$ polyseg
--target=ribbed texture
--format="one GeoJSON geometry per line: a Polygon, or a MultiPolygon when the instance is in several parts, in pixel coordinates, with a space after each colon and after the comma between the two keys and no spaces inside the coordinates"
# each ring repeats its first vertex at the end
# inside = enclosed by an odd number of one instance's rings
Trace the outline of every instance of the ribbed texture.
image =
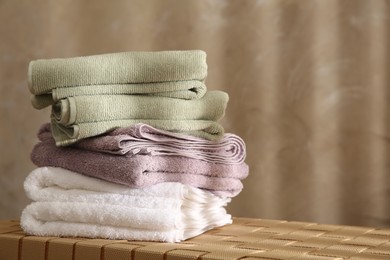
{"type": "Polygon", "coordinates": [[[223,117],[224,115],[228,100],[228,96],[225,92],[219,91],[208,91],[201,99],[186,100],[162,97],[157,97],[137,95],[110,95],[88,96],[80,96],[63,99],[53,106],[52,113],[58,124],[67,125],[65,126],[81,123],[118,120],[131,119],[147,120],[151,119],[160,120],[206,120],[217,121],[223,117]]]}
{"type": "Polygon", "coordinates": [[[186,80],[181,81],[156,83],[119,84],[93,85],[89,85],[70,87],[64,87],[52,89],[50,94],[32,95],[31,102],[34,108],[41,109],[50,105],[64,98],[78,96],[88,95],[92,96],[101,95],[136,95],[143,94],[151,96],[157,96],[184,99],[195,99],[203,97],[207,90],[206,86],[203,82],[195,80],[190,81],[186,80]]]}
{"type": "Polygon", "coordinates": [[[189,80],[196,80],[203,81],[207,75],[206,52],[200,51],[172,51],[150,52],[129,52],[106,54],[72,58],[39,60],[30,62],[28,73],[28,83],[31,93],[36,95],[50,92],[54,88],[74,86],[110,84],[143,83],[189,80]]]}
{"type": "Polygon", "coordinates": [[[28,73],[28,85],[33,96],[31,102],[35,108],[39,109],[52,105],[51,117],[52,133],[58,146],[64,146],[72,144],[80,140],[102,134],[115,128],[128,127],[140,122],[148,124],[160,129],[192,135],[211,140],[217,140],[221,138],[224,132],[222,126],[216,122],[224,116],[228,100],[227,93],[220,91],[207,91],[204,81],[207,75],[206,53],[202,51],[195,50],[191,51],[133,52],[115,53],[73,58],[40,60],[30,62],[28,73]]]}
{"type": "Polygon", "coordinates": [[[166,130],[191,134],[196,131],[195,135],[213,140],[222,138],[223,133],[223,129],[216,121],[223,117],[227,103],[228,97],[226,93],[218,91],[209,91],[202,99],[186,100],[158,97],[152,97],[128,95],[92,96],[82,96],[71,98],[63,99],[53,106],[52,113],[52,119],[53,135],[57,145],[62,145],[69,144],[81,139],[102,134],[113,128],[130,126],[138,122],[142,122],[166,130]],[[208,129],[214,125],[219,129],[208,129]]]}

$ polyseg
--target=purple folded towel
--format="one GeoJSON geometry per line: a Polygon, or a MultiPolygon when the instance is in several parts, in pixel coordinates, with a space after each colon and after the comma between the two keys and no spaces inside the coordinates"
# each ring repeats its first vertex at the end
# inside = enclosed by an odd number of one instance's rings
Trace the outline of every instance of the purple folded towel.
{"type": "MultiPolygon", "coordinates": [[[[228,164],[238,164],[244,162],[246,154],[244,141],[239,136],[232,134],[224,134],[223,138],[217,141],[213,141],[193,136],[166,131],[158,129],[146,124],[141,123],[130,127],[118,128],[112,131],[102,135],[81,140],[72,146],[86,150],[110,153],[114,154],[131,156],[136,155],[148,155],[159,156],[163,155],[170,156],[179,156],[201,160],[209,162],[228,164]]],[[[38,135],[40,139],[50,138],[51,134],[50,124],[41,125],[38,135]]]]}
{"type": "Polygon", "coordinates": [[[89,176],[98,178],[115,183],[123,184],[133,188],[141,188],[151,186],[158,183],[165,182],[178,182],[199,188],[208,190],[219,196],[226,197],[234,197],[242,190],[243,186],[241,180],[247,177],[249,169],[247,164],[243,163],[230,165],[224,164],[211,163],[200,160],[177,156],[157,156],[147,155],[121,156],[110,154],[85,150],[70,146],[68,147],[57,147],[53,138],[49,135],[39,136],[42,140],[34,146],[31,155],[31,161],[39,167],[50,166],[63,168],[89,176]]]}

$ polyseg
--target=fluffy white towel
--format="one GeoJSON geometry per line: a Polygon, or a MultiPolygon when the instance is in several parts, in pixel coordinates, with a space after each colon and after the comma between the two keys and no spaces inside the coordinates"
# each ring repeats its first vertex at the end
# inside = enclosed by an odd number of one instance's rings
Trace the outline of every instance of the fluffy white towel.
{"type": "Polygon", "coordinates": [[[25,232],[32,235],[49,236],[63,236],[139,240],[178,242],[200,234],[214,227],[231,223],[231,217],[224,208],[231,199],[218,197],[209,192],[178,183],[161,183],[145,189],[133,189],[120,185],[89,177],[60,168],[48,167],[41,167],[32,171],[26,179],[24,185],[27,196],[34,201],[24,209],[21,218],[21,225],[25,232]]]}

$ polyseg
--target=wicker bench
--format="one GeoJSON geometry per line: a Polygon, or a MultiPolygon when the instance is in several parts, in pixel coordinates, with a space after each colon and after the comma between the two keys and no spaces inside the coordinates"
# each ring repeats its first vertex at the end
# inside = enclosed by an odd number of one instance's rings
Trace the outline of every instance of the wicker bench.
{"type": "Polygon", "coordinates": [[[20,228],[18,221],[0,221],[0,260],[91,260],[114,260],[147,259],[175,260],[182,259],[257,259],[311,259],[315,260],[346,259],[390,259],[390,229],[382,229],[365,227],[330,225],[302,222],[240,218],[234,218],[234,224],[211,230],[199,236],[180,243],[164,243],[116,240],[73,238],[44,237],[26,236],[20,228]]]}

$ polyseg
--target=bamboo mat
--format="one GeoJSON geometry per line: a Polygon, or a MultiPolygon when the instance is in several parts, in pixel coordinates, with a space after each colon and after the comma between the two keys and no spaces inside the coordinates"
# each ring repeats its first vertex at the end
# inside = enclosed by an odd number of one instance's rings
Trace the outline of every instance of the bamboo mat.
{"type": "Polygon", "coordinates": [[[385,229],[351,226],[327,225],[314,223],[244,218],[234,218],[233,224],[211,230],[199,236],[180,243],[164,243],[116,240],[46,237],[37,237],[25,235],[20,228],[18,221],[0,221],[0,260],[106,260],[155,259],[168,260],[191,259],[240,259],[251,260],[308,259],[319,260],[342,259],[390,259],[390,228],[385,229]]]}

